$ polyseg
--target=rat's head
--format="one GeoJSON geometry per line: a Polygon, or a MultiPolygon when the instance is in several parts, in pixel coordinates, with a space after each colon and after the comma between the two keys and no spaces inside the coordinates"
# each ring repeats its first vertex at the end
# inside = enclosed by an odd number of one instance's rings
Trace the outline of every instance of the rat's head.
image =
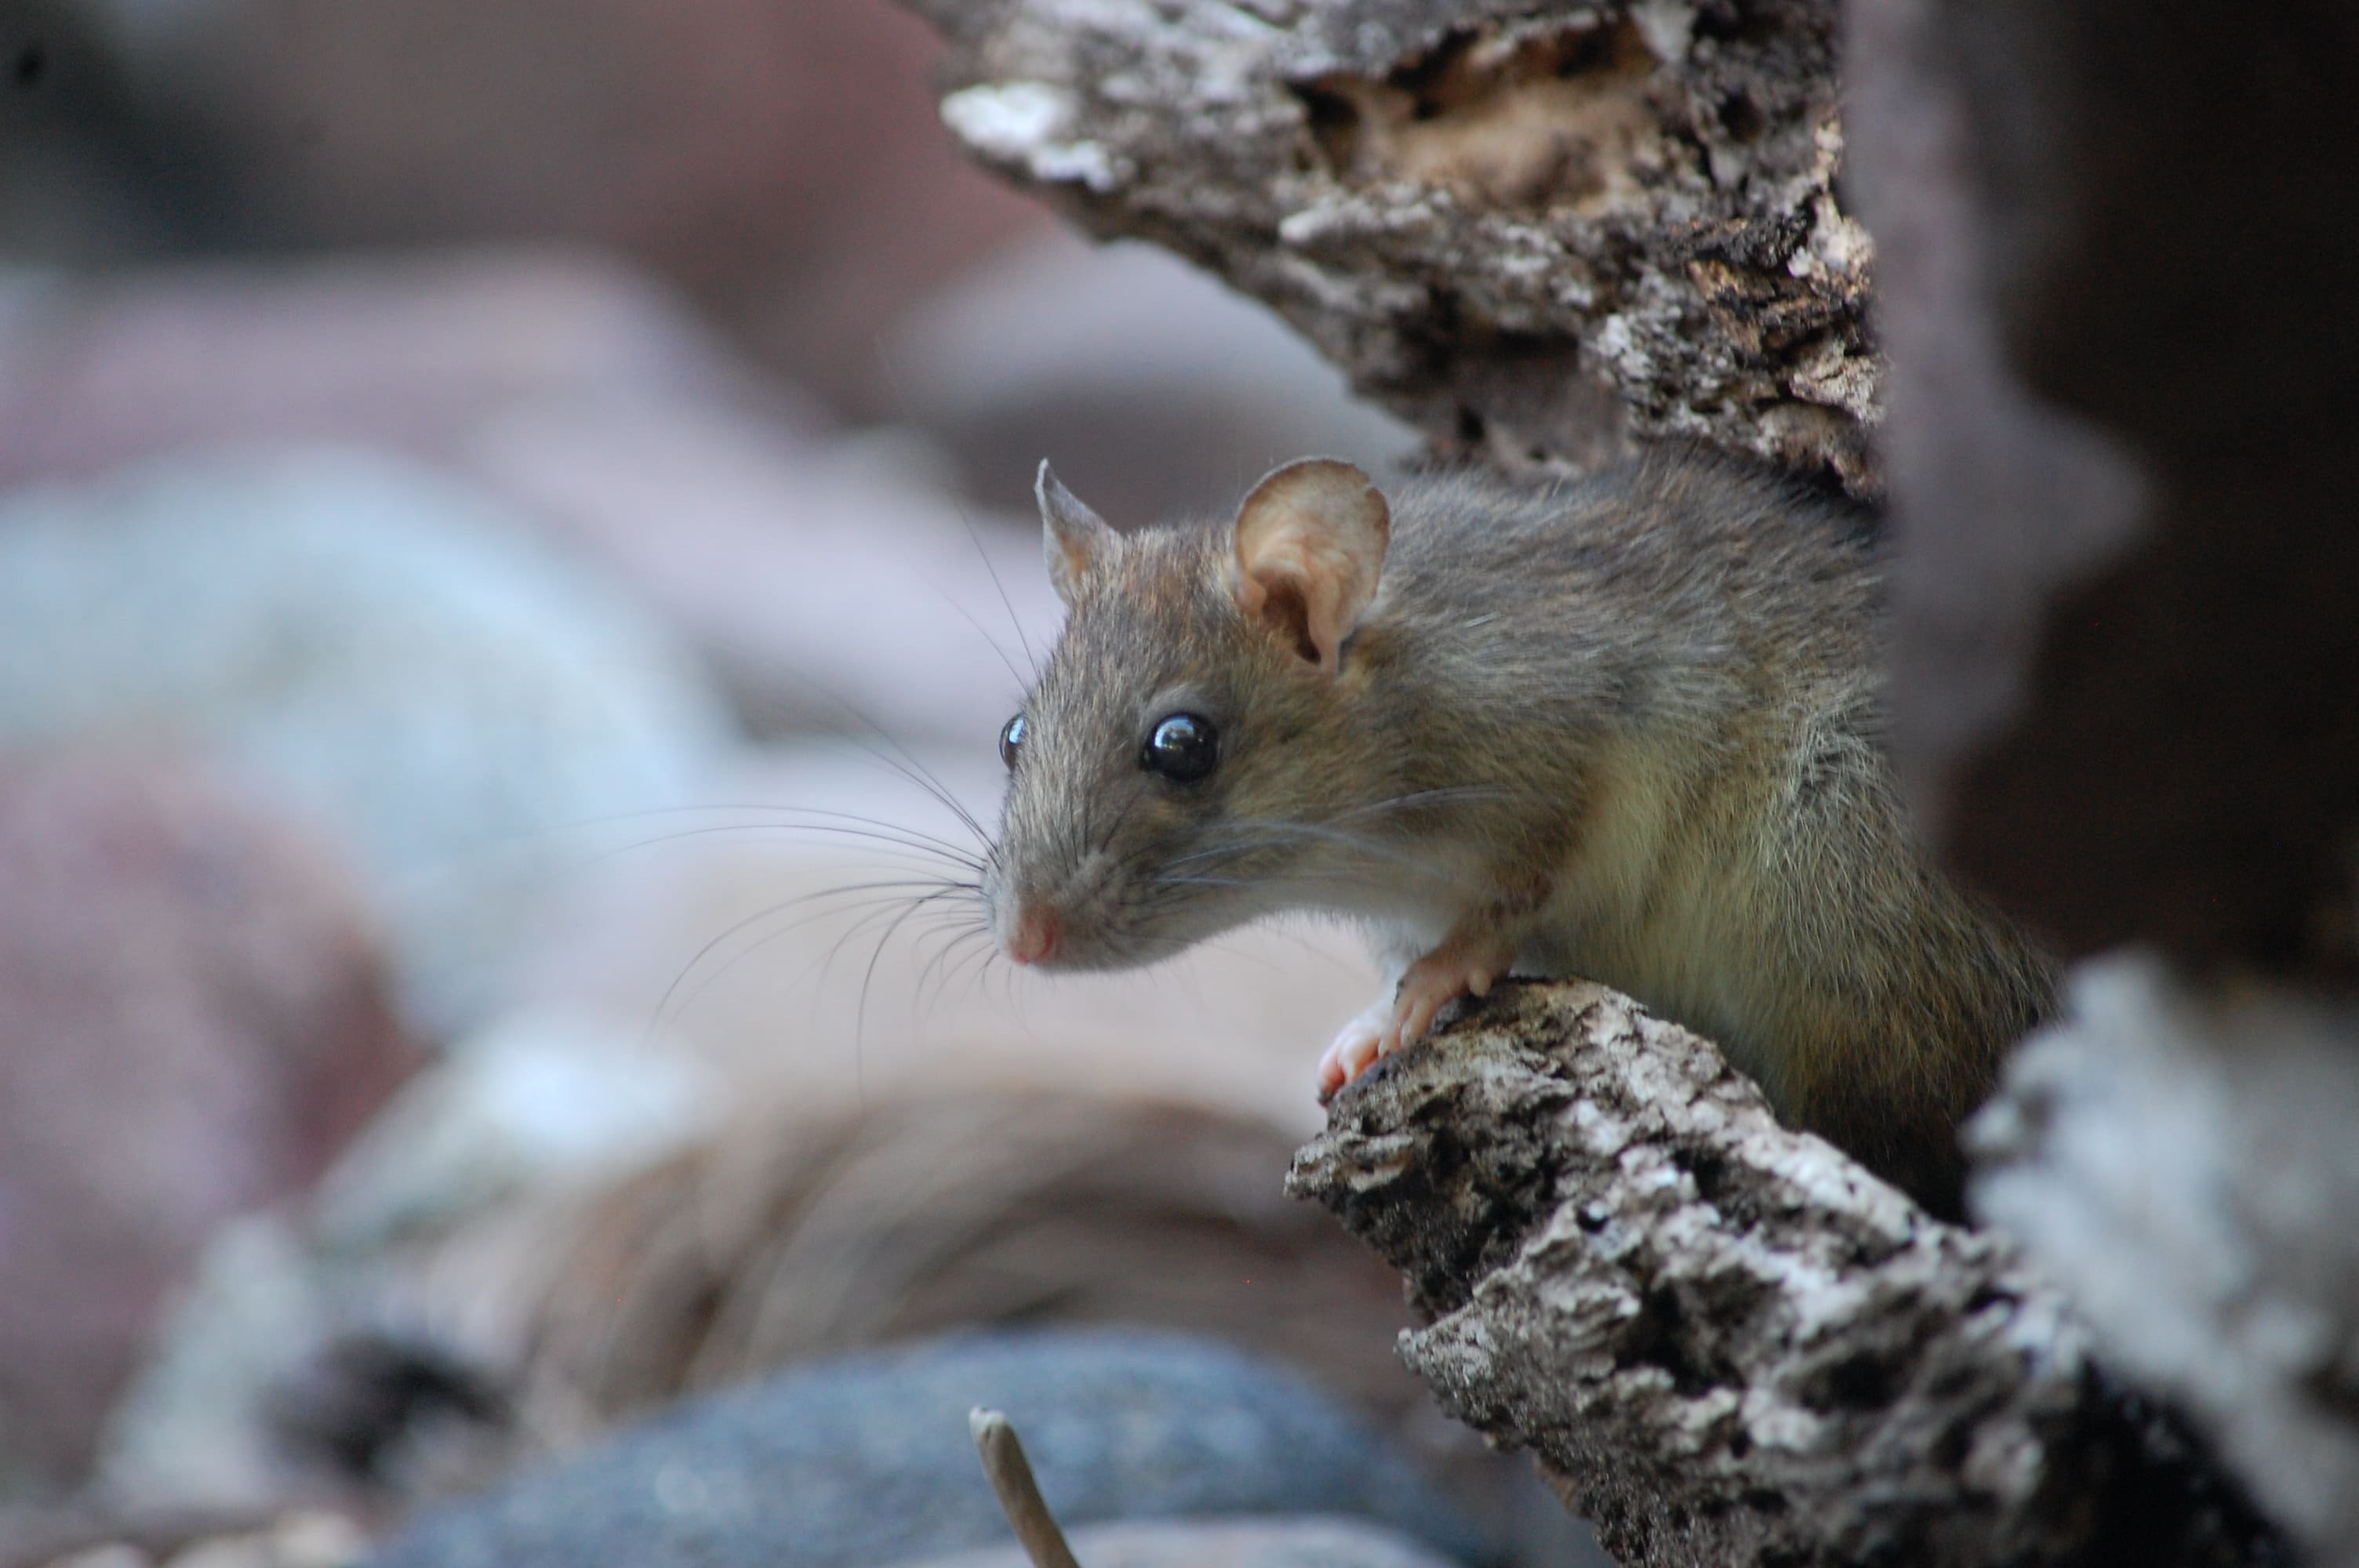
{"type": "Polygon", "coordinates": [[[1002,827],[983,882],[994,936],[1016,962],[1074,968],[1118,968],[1151,962],[1260,914],[1315,901],[1340,835],[1320,827],[1363,800],[1367,741],[1353,716],[1366,673],[1346,643],[1375,597],[1390,527],[1387,505],[1362,471],[1342,461],[1310,458],[1280,468],[1258,482],[1226,528],[1155,528],[1123,536],[1062,487],[1043,463],[1038,486],[1049,571],[1070,616],[1037,686],[1000,738],[1010,777],[1002,827]]]}

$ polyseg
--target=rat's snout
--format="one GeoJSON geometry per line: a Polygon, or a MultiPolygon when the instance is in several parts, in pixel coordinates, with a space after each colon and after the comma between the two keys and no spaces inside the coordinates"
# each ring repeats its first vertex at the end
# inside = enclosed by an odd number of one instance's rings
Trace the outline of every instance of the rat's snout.
{"type": "Polygon", "coordinates": [[[1019,907],[1015,927],[1006,939],[1006,951],[1016,963],[1029,965],[1049,961],[1056,956],[1063,938],[1061,924],[1055,911],[1044,903],[1028,902],[1019,907]]]}

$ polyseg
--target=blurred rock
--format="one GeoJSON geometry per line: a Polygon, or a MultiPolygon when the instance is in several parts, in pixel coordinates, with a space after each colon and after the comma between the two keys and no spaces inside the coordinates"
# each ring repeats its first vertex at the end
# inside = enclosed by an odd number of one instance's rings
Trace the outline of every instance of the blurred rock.
{"type": "MultiPolygon", "coordinates": [[[[252,1218],[222,1231],[155,1336],[153,1349],[109,1417],[98,1472],[104,1497],[141,1509],[273,1509],[299,1498],[372,1488],[409,1502],[462,1482],[472,1487],[511,1455],[515,1436],[492,1373],[411,1324],[480,1343],[485,1318],[504,1321],[512,1293],[479,1271],[464,1288],[424,1303],[397,1284],[406,1246],[432,1243],[503,1202],[572,1200],[656,1162],[717,1120],[727,1091],[712,1074],[687,1056],[557,1016],[514,1016],[462,1041],[406,1087],[343,1153],[299,1212],[252,1218]]],[[[518,1236],[512,1263],[529,1276],[546,1249],[538,1238],[518,1236]]]]}
{"type": "Polygon", "coordinates": [[[596,1184],[652,1164],[719,1120],[728,1093],[714,1075],[685,1054],[655,1049],[644,1034],[624,1035],[588,1021],[517,1014],[466,1038],[441,1062],[411,1082],[339,1162],[319,1191],[311,1219],[321,1241],[333,1250],[355,1253],[384,1248],[422,1232],[446,1227],[494,1201],[525,1191],[546,1193],[596,1184]]]}
{"type": "Polygon", "coordinates": [[[2082,964],[2073,974],[2066,1018],[2026,1041],[2008,1066],[2001,1090],[1968,1128],[1979,1165],[1973,1191],[1976,1215],[2011,1232],[2093,1325],[2109,1366],[2195,1420],[2261,1504],[2317,1563],[2359,1563],[2359,1002],[2248,981],[2205,989],[2176,975],[2151,953],[2126,953],[2082,964]]]}
{"type": "Polygon", "coordinates": [[[86,487],[32,490],[0,502],[0,746],[19,751],[99,738],[171,739],[241,770],[354,846],[392,934],[405,1002],[438,1033],[477,1015],[492,997],[507,954],[551,887],[550,833],[591,819],[680,804],[729,738],[730,725],[693,661],[605,581],[535,543],[509,513],[463,486],[410,466],[352,451],[309,449],[161,461],[86,487]]]}
{"type": "Polygon", "coordinates": [[[1266,313],[1158,252],[1064,240],[1031,246],[933,304],[875,355],[892,370],[905,425],[843,438],[788,388],[767,380],[648,277],[586,254],[542,249],[197,267],[94,279],[22,277],[0,290],[0,482],[84,477],[179,449],[333,440],[419,458],[479,483],[568,552],[592,558],[694,642],[759,732],[862,730],[988,740],[1025,684],[1027,665],[1061,617],[1042,571],[1030,483],[1044,455],[1118,521],[1139,524],[1190,508],[1226,510],[1268,466],[1308,450],[1332,450],[1381,469],[1409,445],[1400,426],[1351,401],[1337,374],[1266,313]],[[1006,508],[963,505],[961,482],[1006,508]]]}
{"type": "MultiPolygon", "coordinates": [[[[1009,235],[1044,221],[1035,207],[968,166],[938,123],[928,75],[939,49],[921,24],[881,0],[687,0],[660,7],[626,0],[479,6],[462,0],[325,9],[291,0],[234,0],[199,5],[103,0],[92,5],[136,113],[170,129],[179,183],[162,198],[196,207],[205,242],[239,250],[523,237],[562,237],[615,248],[692,290],[800,382],[854,409],[876,389],[873,342],[902,307],[1009,235]]],[[[136,144],[137,124],[122,114],[92,123],[83,140],[136,144]]]]}
{"type": "Polygon", "coordinates": [[[1341,372],[1262,306],[1159,248],[1131,242],[1094,247],[1061,231],[1012,247],[923,304],[878,351],[893,373],[896,407],[957,453],[974,492],[988,503],[1030,516],[1032,475],[1041,457],[1052,458],[1060,477],[1105,515],[1123,524],[1151,523],[1180,510],[1227,514],[1263,472],[1306,452],[1340,456],[1380,474],[1419,449],[1416,431],[1351,394],[1341,372]]]}
{"type": "Polygon", "coordinates": [[[84,0],[0,0],[0,243],[9,254],[72,264],[146,254],[189,240],[182,212],[204,186],[183,168],[173,179],[168,138],[124,79],[123,65],[84,0]]]}
{"type": "Polygon", "coordinates": [[[368,1544],[357,1526],[340,1515],[320,1511],[300,1511],[281,1518],[262,1530],[215,1538],[184,1546],[167,1559],[162,1568],[344,1568],[364,1557],[368,1544]]]}
{"type": "MultiPolygon", "coordinates": [[[[1044,651],[1062,616],[1047,582],[1031,502],[1017,520],[971,511],[925,477],[939,462],[920,439],[883,438],[823,446],[789,440],[761,421],[686,406],[642,410],[626,418],[584,416],[582,411],[526,406],[484,429],[468,457],[474,473],[529,508],[552,535],[607,564],[694,638],[734,694],[750,730],[766,736],[813,730],[891,738],[887,743],[951,736],[984,752],[1027,685],[1031,652],[1044,651]]],[[[1038,458],[1016,465],[1027,487],[1038,458]]]]}
{"type": "MultiPolygon", "coordinates": [[[[0,762],[0,1483],[65,1479],[75,1473],[166,1292],[223,1220],[302,1189],[409,1068],[412,1053],[385,1003],[379,950],[355,887],[335,857],[214,780],[150,757],[99,755],[0,762]]],[[[16,637],[40,630],[0,617],[16,637]]]]}
{"type": "Polygon", "coordinates": [[[276,1517],[236,1521],[190,1518],[84,1519],[39,1524],[23,1540],[0,1538],[0,1563],[10,1568],[345,1568],[366,1553],[368,1540],[355,1520],[335,1512],[307,1507],[287,1510],[276,1517]],[[73,1542],[51,1548],[51,1541],[73,1542]]]}
{"type": "Polygon", "coordinates": [[[819,428],[818,411],[724,345],[669,289],[609,257],[547,246],[281,262],[247,261],[103,275],[0,274],[0,486],[89,476],[183,448],[340,441],[372,446],[459,467],[480,431],[519,409],[590,425],[588,444],[655,411],[733,413],[783,434],[819,428]]]}
{"type": "Polygon", "coordinates": [[[901,1352],[848,1357],[674,1409],[573,1459],[527,1476],[484,1498],[431,1511],[371,1560],[379,1568],[572,1568],[588,1562],[627,1562],[638,1568],[844,1568],[1006,1541],[1006,1527],[965,1432],[967,1410],[980,1402],[1006,1409],[1019,1426],[1047,1500],[1069,1528],[1107,1519],[1249,1514],[1337,1515],[1389,1525],[1462,1563],[1486,1559],[1480,1539],[1409,1470],[1299,1378],[1207,1342],[1147,1335],[1064,1333],[959,1337],[901,1352]]]}
{"type": "Polygon", "coordinates": [[[1022,1091],[906,1094],[856,1114],[815,1117],[788,1106],[750,1117],[665,1165],[580,1199],[523,1203],[440,1242],[413,1271],[430,1294],[413,1312],[421,1320],[484,1320],[489,1303],[517,1299],[529,1396],[615,1419],[832,1355],[975,1326],[1150,1325],[1212,1336],[1303,1369],[1386,1428],[1412,1425],[1429,1410],[1422,1390],[1399,1365],[1391,1341],[1408,1322],[1396,1276],[1310,1207],[1286,1197],[1280,1179],[1297,1140],[1262,1122],[1157,1098],[1061,1092],[1046,1085],[1022,1091]]]}
{"type": "MultiPolygon", "coordinates": [[[[1109,1523],[1082,1527],[1067,1532],[1077,1560],[1092,1568],[1449,1568],[1450,1562],[1397,1532],[1343,1519],[1262,1519],[1255,1521],[1199,1520],[1183,1523],[1109,1523]]],[[[902,1568],[1030,1568],[1030,1560],[1020,1547],[1012,1545],[905,1563],[902,1568]]]]}
{"type": "Polygon", "coordinates": [[[110,1411],[99,1446],[95,1491],[119,1506],[136,1509],[266,1511],[318,1479],[288,1464],[272,1438],[275,1395],[297,1368],[325,1357],[336,1323],[336,1281],[306,1243],[299,1219],[274,1213],[245,1217],[217,1231],[155,1329],[151,1349],[110,1411]]]}
{"type": "MultiPolygon", "coordinates": [[[[943,491],[945,459],[919,436],[826,438],[813,412],[704,332],[679,301],[627,270],[564,253],[523,252],[186,270],[99,281],[19,281],[0,303],[0,481],[95,475],[124,462],[180,449],[334,440],[418,457],[480,483],[568,554],[590,558],[691,641],[730,687],[748,722],[765,731],[879,728],[897,736],[952,733],[986,742],[1014,703],[1026,639],[1038,647],[1060,615],[1047,587],[1028,490],[1016,521],[968,511],[943,491]]],[[[1032,445],[1000,464],[1010,484],[1027,488],[1041,451],[1032,445]]]]}

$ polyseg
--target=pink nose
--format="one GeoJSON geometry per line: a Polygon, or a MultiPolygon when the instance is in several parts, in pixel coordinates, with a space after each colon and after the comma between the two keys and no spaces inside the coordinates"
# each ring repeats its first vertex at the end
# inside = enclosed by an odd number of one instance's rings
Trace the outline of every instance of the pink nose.
{"type": "Polygon", "coordinates": [[[1016,963],[1028,965],[1053,958],[1060,942],[1061,933],[1057,915],[1045,905],[1032,904],[1022,908],[1015,931],[1007,942],[1007,953],[1016,963]]]}

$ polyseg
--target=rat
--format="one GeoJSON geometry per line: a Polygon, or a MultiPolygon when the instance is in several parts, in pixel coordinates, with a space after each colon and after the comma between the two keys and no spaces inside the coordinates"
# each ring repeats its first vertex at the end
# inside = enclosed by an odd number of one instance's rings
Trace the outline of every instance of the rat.
{"type": "Polygon", "coordinates": [[[1337,1036],[1319,1065],[1321,1098],[1426,1034],[1441,1009],[1510,975],[1599,980],[1716,1042],[1788,1122],[1819,1132],[1939,1213],[1959,1214],[1963,1170],[1955,1129],[1991,1087],[2000,1053],[2051,1011],[2055,968],[2021,931],[1945,878],[1911,836],[1883,743],[1878,671],[1879,553],[1868,514],[1771,471],[1698,449],[1659,448],[1578,481],[1536,484],[1472,469],[1412,475],[1387,494],[1347,461],[1304,458],[1264,476],[1228,522],[1117,532],[1041,466],[1038,485],[1048,569],[1069,618],[1031,692],[1000,734],[1009,788],[980,887],[993,936],[1013,961],[1045,970],[1130,968],[1281,911],[1337,914],[1364,925],[1388,983],[1337,1036]]]}

